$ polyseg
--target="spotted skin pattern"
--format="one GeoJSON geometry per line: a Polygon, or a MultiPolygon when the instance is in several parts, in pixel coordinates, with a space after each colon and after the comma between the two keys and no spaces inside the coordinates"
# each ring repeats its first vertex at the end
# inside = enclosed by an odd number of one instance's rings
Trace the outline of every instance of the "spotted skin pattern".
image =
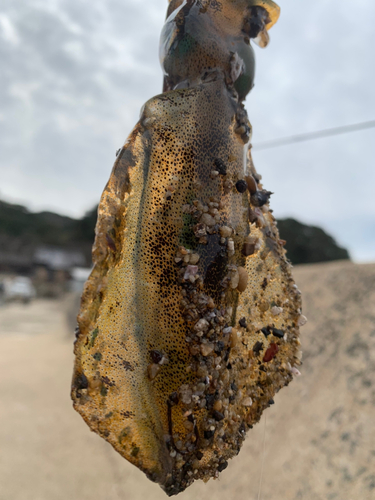
{"type": "MultiPolygon", "coordinates": [[[[187,488],[194,480],[215,478],[227,467],[229,459],[238,454],[247,431],[257,423],[277,392],[291,381],[300,361],[299,325],[303,324],[300,293],[294,283],[269,203],[270,193],[262,188],[261,178],[255,170],[248,145],[251,127],[235,84],[241,72],[234,76],[230,69],[233,53],[228,51],[227,65],[220,66],[215,54],[216,71],[202,71],[207,61],[189,74],[181,74],[179,61],[165,74],[165,87],[169,90],[145,103],[139,122],[119,153],[100,203],[93,255],[94,267],[83,293],[75,347],[76,358],[72,386],[74,407],[92,429],[104,438],[124,457],[145,472],[150,479],[160,484],[168,495],[175,495],[187,488]]],[[[233,10],[234,2],[172,0],[168,14],[186,8],[177,30],[193,31],[197,15],[209,17],[203,22],[214,24],[219,34],[223,25],[221,16],[233,10]]],[[[277,6],[271,1],[238,2],[248,23],[255,17],[272,23],[277,6]]],[[[248,42],[242,30],[245,21],[241,17],[240,32],[246,46],[248,42]]],[[[266,30],[267,24],[260,24],[255,36],[266,30]]]]}

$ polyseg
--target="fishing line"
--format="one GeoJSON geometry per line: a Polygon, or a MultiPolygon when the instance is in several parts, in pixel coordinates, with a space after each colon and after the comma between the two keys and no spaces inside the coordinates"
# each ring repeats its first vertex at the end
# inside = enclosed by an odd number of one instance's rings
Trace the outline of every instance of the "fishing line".
{"type": "Polygon", "coordinates": [[[369,121],[351,125],[322,130],[310,133],[300,134],[278,139],[269,141],[261,142],[253,146],[253,149],[258,151],[275,148],[280,146],[313,140],[321,139],[322,138],[350,133],[372,128],[375,128],[375,120],[369,121]]]}

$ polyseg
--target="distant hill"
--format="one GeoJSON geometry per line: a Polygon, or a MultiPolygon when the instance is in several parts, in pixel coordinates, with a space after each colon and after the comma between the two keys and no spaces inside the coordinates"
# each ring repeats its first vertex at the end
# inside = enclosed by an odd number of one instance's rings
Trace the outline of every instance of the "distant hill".
{"type": "Polygon", "coordinates": [[[337,244],[333,238],[322,229],[318,227],[306,225],[290,218],[286,219],[278,220],[278,226],[281,238],[287,241],[286,247],[288,254],[288,258],[294,265],[302,264],[326,262],[340,260],[349,260],[350,258],[348,251],[337,244]]]}
{"type": "Polygon", "coordinates": [[[27,238],[30,243],[34,242],[40,244],[63,246],[70,245],[76,234],[77,221],[73,219],[50,212],[32,213],[25,207],[18,205],[13,205],[0,200],[0,234],[15,238],[27,238]]]}
{"type": "Polygon", "coordinates": [[[0,258],[11,254],[20,258],[20,262],[24,262],[39,247],[54,247],[83,253],[88,267],[91,262],[91,248],[94,237],[96,214],[94,209],[81,219],[75,219],[50,212],[33,213],[23,206],[0,201],[0,258]]]}
{"type": "MultiPolygon", "coordinates": [[[[94,232],[97,215],[97,207],[92,208],[82,219],[75,219],[50,212],[33,213],[23,206],[0,201],[0,252],[28,253],[39,246],[50,246],[83,252],[89,266],[91,257],[91,248],[94,238],[94,232]]],[[[292,219],[277,220],[281,238],[287,241],[288,258],[295,264],[314,263],[350,259],[348,251],[338,246],[334,239],[320,228],[306,225],[292,219]]]]}

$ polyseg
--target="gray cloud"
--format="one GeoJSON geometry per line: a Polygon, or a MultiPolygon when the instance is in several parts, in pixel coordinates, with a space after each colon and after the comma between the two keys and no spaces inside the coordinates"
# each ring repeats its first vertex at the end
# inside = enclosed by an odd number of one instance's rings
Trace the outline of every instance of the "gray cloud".
{"type": "MultiPolygon", "coordinates": [[[[375,76],[375,66],[373,60],[375,7],[371,2],[363,0],[355,4],[345,0],[340,2],[300,2],[293,0],[282,6],[282,16],[272,33],[272,44],[262,54],[258,53],[258,70],[256,87],[249,99],[254,128],[254,142],[279,137],[374,119],[375,107],[375,95],[372,89],[375,76]]],[[[273,206],[278,216],[294,216],[311,223],[319,224],[335,235],[339,241],[349,247],[354,257],[361,260],[375,260],[375,230],[375,204],[373,199],[375,143],[375,130],[368,130],[347,135],[265,151],[254,152],[256,164],[269,188],[275,191],[273,206]]]]}
{"type": "Polygon", "coordinates": [[[153,8],[145,10],[139,3],[127,3],[112,0],[105,2],[97,1],[30,2],[26,5],[19,1],[1,6],[2,15],[13,29],[15,40],[10,40],[3,29],[0,50],[1,65],[6,71],[0,90],[0,101],[4,119],[1,123],[1,195],[22,198],[36,208],[48,206],[59,211],[78,215],[96,202],[109,174],[115,150],[124,140],[135,123],[144,99],[161,90],[161,73],[157,59],[157,26],[162,24],[164,13],[153,8]]]}
{"type": "MultiPolygon", "coordinates": [[[[47,208],[78,216],[96,203],[109,175],[116,151],[137,121],[140,108],[147,99],[160,92],[162,76],[158,60],[158,40],[166,9],[166,0],[141,1],[133,0],[30,0],[26,3],[21,0],[0,0],[0,59],[2,71],[0,86],[0,196],[23,201],[35,209],[47,208]]],[[[283,136],[374,119],[375,103],[373,84],[375,73],[373,50],[375,39],[373,26],[375,7],[370,0],[359,0],[354,4],[348,0],[304,2],[290,0],[281,4],[282,17],[271,33],[272,44],[265,50],[256,49],[257,59],[256,85],[246,104],[254,129],[254,143],[283,136]]],[[[375,260],[375,204],[373,200],[375,131],[368,131],[265,151],[254,151],[255,162],[268,188],[275,192],[273,206],[276,216],[291,216],[323,226],[349,247],[356,259],[375,260]]]]}

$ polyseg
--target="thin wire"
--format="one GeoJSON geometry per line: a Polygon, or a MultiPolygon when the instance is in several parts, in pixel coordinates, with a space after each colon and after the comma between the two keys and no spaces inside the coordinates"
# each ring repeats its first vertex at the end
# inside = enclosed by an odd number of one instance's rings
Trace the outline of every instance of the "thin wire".
{"type": "Polygon", "coordinates": [[[371,128],[375,128],[375,120],[364,122],[356,124],[328,129],[315,132],[295,135],[270,141],[261,142],[253,146],[253,150],[264,150],[279,147],[285,145],[319,139],[327,137],[350,133],[371,128]]]}
{"type": "Polygon", "coordinates": [[[268,415],[264,414],[264,427],[263,444],[262,463],[261,468],[261,472],[259,485],[258,496],[258,500],[260,500],[263,480],[264,467],[265,461],[265,451],[266,431],[266,424],[267,416],[268,415]]]}

